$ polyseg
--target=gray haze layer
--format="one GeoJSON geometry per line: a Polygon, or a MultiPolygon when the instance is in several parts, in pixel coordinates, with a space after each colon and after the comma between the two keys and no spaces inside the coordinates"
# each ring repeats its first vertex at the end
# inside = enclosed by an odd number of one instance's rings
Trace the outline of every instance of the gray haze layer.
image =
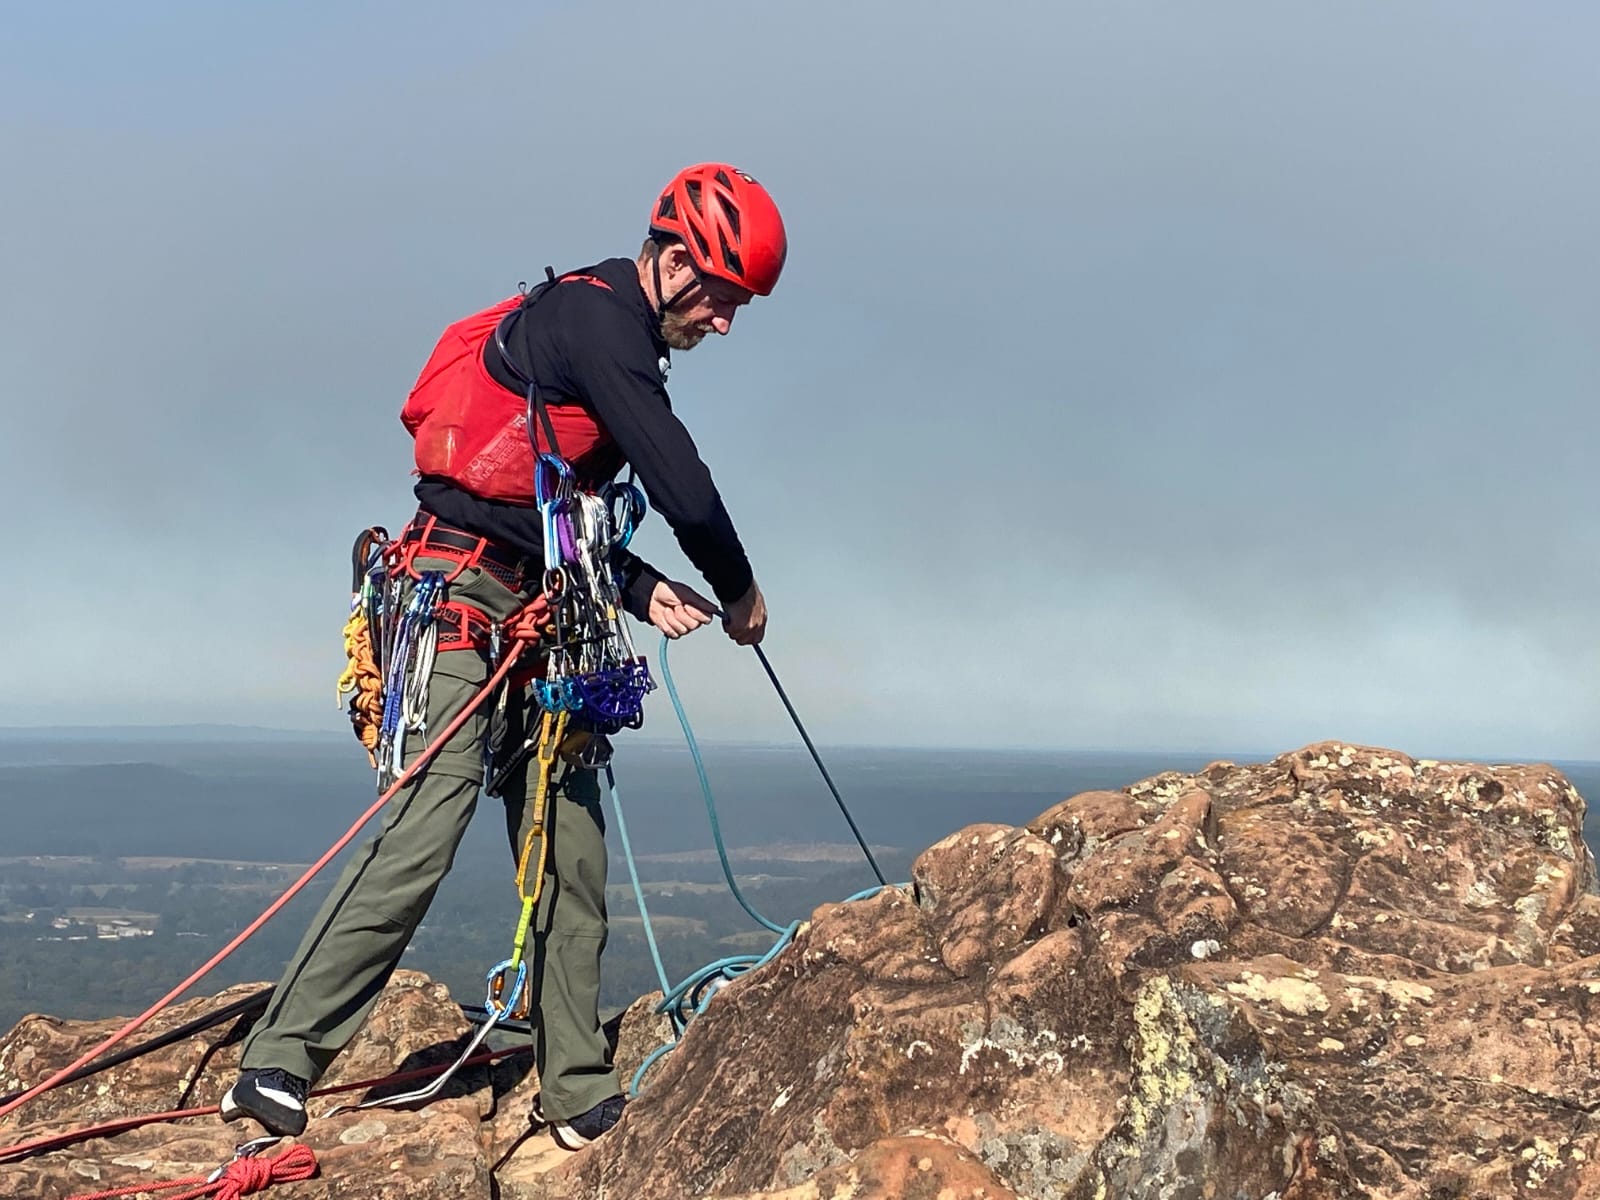
{"type": "MultiPolygon", "coordinates": [[[[0,398],[0,486],[14,520],[0,723],[226,721],[333,729],[350,538],[369,522],[397,528],[409,513],[410,444],[395,414],[441,327],[540,273],[636,249],[652,196],[678,166],[711,157],[735,160],[771,187],[789,222],[792,255],[779,291],[673,368],[673,396],[719,480],[773,608],[768,651],[819,739],[873,743],[1280,749],[1325,736],[1372,741],[1415,752],[1600,757],[1593,595],[1600,580],[1593,460],[1600,389],[1600,73],[1593,68],[1600,13],[1592,4],[810,3],[35,6],[0,34],[0,398]]],[[[673,649],[680,684],[703,735],[776,740],[790,736],[756,663],[710,630],[673,649]]],[[[658,519],[640,537],[645,554],[674,574],[687,570],[658,519]]],[[[656,698],[651,731],[671,734],[671,711],[656,698]]]]}

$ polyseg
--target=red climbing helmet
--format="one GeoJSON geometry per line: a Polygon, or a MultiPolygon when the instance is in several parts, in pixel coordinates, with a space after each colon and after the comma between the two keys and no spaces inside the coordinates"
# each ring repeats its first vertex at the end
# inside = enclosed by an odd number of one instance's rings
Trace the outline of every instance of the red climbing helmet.
{"type": "Polygon", "coordinates": [[[744,172],[724,163],[705,163],[685,168],[662,191],[653,211],[650,233],[670,235],[684,243],[698,272],[725,280],[762,296],[770,295],[778,280],[787,254],[787,238],[778,208],[765,188],[744,172]]]}

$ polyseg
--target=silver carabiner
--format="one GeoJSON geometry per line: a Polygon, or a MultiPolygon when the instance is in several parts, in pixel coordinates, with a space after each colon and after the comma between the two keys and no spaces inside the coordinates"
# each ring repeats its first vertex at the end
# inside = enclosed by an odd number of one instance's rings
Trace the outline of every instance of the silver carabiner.
{"type": "Polygon", "coordinates": [[[216,1182],[221,1179],[233,1162],[257,1155],[284,1139],[280,1136],[268,1135],[236,1145],[233,1156],[227,1163],[213,1171],[205,1180],[208,1184],[216,1182]]]}

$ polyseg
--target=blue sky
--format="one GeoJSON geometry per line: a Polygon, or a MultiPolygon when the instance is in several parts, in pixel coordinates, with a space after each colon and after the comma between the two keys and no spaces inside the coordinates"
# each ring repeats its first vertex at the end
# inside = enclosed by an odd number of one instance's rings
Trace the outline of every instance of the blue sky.
{"type": "MultiPolygon", "coordinates": [[[[37,5],[0,36],[1,489],[30,532],[10,553],[14,616],[0,723],[227,721],[333,729],[349,540],[369,522],[397,528],[409,514],[409,445],[397,409],[441,327],[541,272],[635,251],[653,194],[681,164],[734,160],[768,184],[785,212],[793,249],[780,289],[673,368],[673,397],[717,476],[773,609],[768,651],[819,739],[856,742],[1278,750],[1330,736],[1429,754],[1600,757],[1594,399],[1600,394],[1600,78],[1592,68],[1600,11],[1578,4],[882,4],[610,5],[37,5]]],[[[785,739],[785,719],[752,658],[708,630],[675,649],[673,663],[704,737],[785,739]]],[[[674,574],[687,570],[658,520],[640,536],[645,554],[674,574]]],[[[663,697],[651,729],[672,732],[663,697]]]]}

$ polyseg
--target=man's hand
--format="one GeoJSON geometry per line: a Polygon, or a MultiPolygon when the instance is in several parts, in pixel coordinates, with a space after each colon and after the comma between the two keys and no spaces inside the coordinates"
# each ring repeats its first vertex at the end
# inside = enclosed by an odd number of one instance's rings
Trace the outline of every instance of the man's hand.
{"type": "Polygon", "coordinates": [[[648,607],[648,619],[653,626],[670,638],[676,639],[710,622],[715,604],[684,584],[663,580],[656,584],[652,591],[648,607]]]}
{"type": "Polygon", "coordinates": [[[753,582],[743,597],[727,606],[724,628],[732,640],[741,645],[755,645],[761,643],[767,623],[767,611],[762,593],[756,583],[753,582]]]}

